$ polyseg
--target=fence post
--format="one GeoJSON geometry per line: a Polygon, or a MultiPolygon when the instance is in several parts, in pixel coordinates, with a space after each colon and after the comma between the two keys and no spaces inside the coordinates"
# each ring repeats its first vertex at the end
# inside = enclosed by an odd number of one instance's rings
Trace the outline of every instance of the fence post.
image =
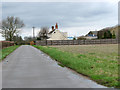
{"type": "Polygon", "coordinates": [[[78,46],[79,44],[79,39],[78,41],[78,46]]]}
{"type": "Polygon", "coordinates": [[[52,44],[52,39],[51,41],[51,46],[52,44]]]}
{"type": "Polygon", "coordinates": [[[69,44],[69,40],[67,40],[68,46],[69,44]]]}
{"type": "Polygon", "coordinates": [[[46,46],[47,44],[47,39],[46,41],[46,46]]]}
{"type": "Polygon", "coordinates": [[[58,39],[57,41],[57,45],[60,45],[58,43],[58,39]]]}

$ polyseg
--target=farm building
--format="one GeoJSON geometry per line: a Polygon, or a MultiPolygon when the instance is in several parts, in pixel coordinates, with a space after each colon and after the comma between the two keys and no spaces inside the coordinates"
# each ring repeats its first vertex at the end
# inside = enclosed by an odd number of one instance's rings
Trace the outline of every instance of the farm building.
{"type": "Polygon", "coordinates": [[[97,32],[99,31],[91,31],[85,36],[93,37],[97,37],[97,32]]]}
{"type": "Polygon", "coordinates": [[[91,31],[84,37],[87,39],[96,39],[97,37],[97,35],[98,31],[91,31]]]}
{"type": "Polygon", "coordinates": [[[84,36],[80,36],[76,39],[80,40],[91,39],[89,40],[93,39],[97,39],[97,35],[98,31],[90,31],[89,33],[84,36]]]}
{"type": "Polygon", "coordinates": [[[48,34],[48,39],[46,40],[67,40],[67,32],[62,32],[59,30],[58,29],[58,25],[56,22],[55,29],[53,25],[52,27],[52,32],[51,30],[48,34]]]}

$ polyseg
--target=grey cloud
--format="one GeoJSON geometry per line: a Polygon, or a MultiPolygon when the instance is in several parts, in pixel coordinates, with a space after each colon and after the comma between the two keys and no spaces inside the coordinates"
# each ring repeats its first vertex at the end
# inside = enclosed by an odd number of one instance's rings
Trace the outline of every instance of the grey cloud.
{"type": "Polygon", "coordinates": [[[93,2],[87,3],[83,2],[75,3],[40,3],[27,3],[23,2],[25,3],[3,3],[3,8],[2,6],[3,12],[3,18],[6,18],[8,16],[17,16],[24,20],[26,27],[32,27],[33,25],[37,27],[45,26],[49,26],[54,25],[57,21],[61,26],[62,27],[73,27],[86,26],[91,24],[92,23],[98,22],[98,24],[102,24],[101,22],[103,21],[103,25],[104,23],[108,23],[108,25],[110,21],[108,20],[116,20],[118,19],[114,17],[117,17],[117,6],[112,6],[111,4],[107,3],[100,3],[96,2],[92,3],[93,2]]]}

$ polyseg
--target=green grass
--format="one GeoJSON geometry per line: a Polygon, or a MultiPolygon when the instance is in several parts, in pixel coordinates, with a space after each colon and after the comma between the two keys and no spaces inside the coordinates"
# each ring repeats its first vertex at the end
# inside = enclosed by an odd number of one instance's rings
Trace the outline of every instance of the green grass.
{"type": "Polygon", "coordinates": [[[59,66],[64,67],[64,65],[60,63],[58,63],[59,66]]]}
{"type": "Polygon", "coordinates": [[[3,49],[1,50],[0,51],[0,62],[2,60],[11,53],[20,46],[18,45],[14,45],[16,46],[11,46],[3,49]]]}
{"type": "MultiPolygon", "coordinates": [[[[88,52],[86,55],[85,52],[81,54],[81,53],[70,52],[53,47],[41,46],[35,46],[35,45],[33,46],[39,49],[47,54],[57,61],[61,63],[62,65],[70,68],[74,70],[79,73],[89,77],[93,80],[102,85],[104,85],[110,87],[115,87],[119,88],[118,81],[119,80],[118,77],[118,62],[117,60],[113,60],[109,59],[108,61],[109,55],[108,58],[104,58],[104,55],[102,59],[100,53],[96,53],[98,54],[92,52],[88,52]]],[[[115,53],[111,54],[114,55],[115,55],[115,53]]]]}

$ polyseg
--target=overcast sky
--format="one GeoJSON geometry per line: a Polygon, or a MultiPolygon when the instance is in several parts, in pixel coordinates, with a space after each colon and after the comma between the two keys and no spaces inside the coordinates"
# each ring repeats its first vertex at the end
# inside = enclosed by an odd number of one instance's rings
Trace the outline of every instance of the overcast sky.
{"type": "Polygon", "coordinates": [[[63,32],[68,32],[68,36],[79,36],[87,34],[90,31],[99,30],[106,27],[109,27],[117,25],[118,21],[118,7],[117,2],[13,2],[7,3],[9,2],[3,2],[2,5],[2,19],[4,19],[8,16],[11,16],[20,17],[21,20],[23,20],[26,26],[21,30],[20,35],[22,35],[22,37],[27,36],[32,36],[32,27],[34,26],[36,27],[35,32],[36,30],[36,36],[41,26],[48,26],[50,29],[51,31],[51,26],[56,24],[55,23],[57,22],[59,26],[59,30],[63,32]]]}

